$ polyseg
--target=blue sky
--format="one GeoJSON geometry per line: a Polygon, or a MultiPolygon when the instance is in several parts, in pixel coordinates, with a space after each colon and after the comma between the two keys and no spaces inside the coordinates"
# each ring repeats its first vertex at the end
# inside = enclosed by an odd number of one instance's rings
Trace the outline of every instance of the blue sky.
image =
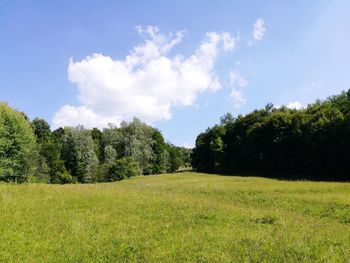
{"type": "Polygon", "coordinates": [[[305,106],[318,98],[322,99],[350,88],[350,1],[132,1],[20,1],[0,0],[0,99],[25,112],[32,118],[39,116],[49,121],[53,126],[77,124],[81,122],[87,126],[102,126],[109,121],[116,122],[136,116],[160,129],[168,140],[178,145],[194,145],[197,134],[219,121],[219,117],[230,111],[235,116],[264,106],[267,102],[294,107],[305,106]]]}

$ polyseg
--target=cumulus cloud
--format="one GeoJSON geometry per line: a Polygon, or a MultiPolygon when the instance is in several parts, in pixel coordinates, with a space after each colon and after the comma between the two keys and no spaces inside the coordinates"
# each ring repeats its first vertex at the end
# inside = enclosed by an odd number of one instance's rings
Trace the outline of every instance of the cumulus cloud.
{"type": "Polygon", "coordinates": [[[229,74],[229,78],[231,86],[232,86],[232,90],[230,94],[230,98],[232,101],[234,106],[238,108],[242,106],[246,103],[246,100],[242,91],[242,87],[243,88],[248,84],[247,80],[242,77],[239,73],[235,71],[231,71],[229,74]]]}
{"type": "Polygon", "coordinates": [[[296,109],[298,110],[304,108],[304,107],[300,102],[296,101],[292,102],[291,102],[286,105],[286,107],[292,109],[296,109]]]}
{"type": "MultiPolygon", "coordinates": [[[[290,109],[294,109],[299,110],[304,108],[304,106],[302,105],[303,104],[297,101],[292,101],[294,102],[290,102],[285,105],[286,107],[290,109]]],[[[278,105],[274,106],[274,108],[278,109],[282,107],[281,105],[278,105]]]]}
{"type": "Polygon", "coordinates": [[[137,26],[136,31],[145,38],[144,42],[132,49],[122,61],[100,54],[93,54],[80,61],[70,60],[68,70],[69,80],[77,85],[80,106],[64,105],[55,115],[52,122],[54,127],[82,124],[87,127],[105,127],[109,122],[117,124],[122,120],[127,120],[135,116],[149,123],[160,120],[171,119],[171,107],[193,105],[199,93],[211,90],[214,91],[222,87],[214,71],[214,65],[220,52],[228,52],[234,50],[236,43],[236,39],[226,32],[219,33],[210,31],[191,56],[185,57],[179,54],[171,57],[167,54],[182,41],[186,31],[179,31],[175,33],[162,34],[157,27],[150,26],[146,27],[137,26]]]}
{"type": "Polygon", "coordinates": [[[59,127],[70,126],[75,126],[79,124],[83,124],[87,127],[106,127],[106,124],[111,123],[116,123],[116,124],[121,122],[121,118],[117,116],[108,117],[104,117],[95,113],[94,111],[90,109],[85,106],[73,107],[75,106],[65,105],[57,112],[54,118],[54,124],[55,128],[59,127]]]}
{"type": "Polygon", "coordinates": [[[260,18],[256,20],[253,26],[253,27],[252,40],[251,38],[248,42],[248,45],[251,46],[262,40],[266,30],[265,23],[265,21],[261,18],[260,18]]]}

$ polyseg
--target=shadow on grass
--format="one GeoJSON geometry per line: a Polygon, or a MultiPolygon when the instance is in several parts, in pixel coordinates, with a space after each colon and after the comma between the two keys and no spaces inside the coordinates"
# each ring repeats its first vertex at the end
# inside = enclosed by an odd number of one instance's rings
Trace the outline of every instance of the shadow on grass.
{"type": "MultiPolygon", "coordinates": [[[[266,172],[256,171],[234,172],[230,173],[210,172],[205,172],[206,173],[215,174],[221,176],[230,176],[253,177],[259,177],[284,181],[304,181],[327,182],[350,182],[350,178],[349,175],[341,174],[337,174],[335,173],[330,175],[330,173],[297,173],[275,172],[266,172]]],[[[196,172],[203,172],[205,171],[193,171],[196,172]]]]}

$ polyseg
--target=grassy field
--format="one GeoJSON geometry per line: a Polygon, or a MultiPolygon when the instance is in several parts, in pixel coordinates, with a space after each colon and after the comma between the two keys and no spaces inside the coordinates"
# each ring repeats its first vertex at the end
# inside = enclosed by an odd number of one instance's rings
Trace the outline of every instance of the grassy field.
{"type": "Polygon", "coordinates": [[[18,185],[0,184],[0,262],[350,262],[350,183],[290,182],[251,177],[232,177],[204,174],[184,173],[180,174],[138,177],[114,183],[83,185],[51,185],[29,184],[18,185]]]}

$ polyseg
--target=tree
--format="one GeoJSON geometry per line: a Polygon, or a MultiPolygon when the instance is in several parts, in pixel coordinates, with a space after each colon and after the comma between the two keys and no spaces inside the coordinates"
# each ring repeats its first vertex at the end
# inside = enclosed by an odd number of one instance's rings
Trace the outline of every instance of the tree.
{"type": "MultiPolygon", "coordinates": [[[[225,129],[226,129],[224,125],[216,125],[212,128],[208,128],[205,133],[200,134],[197,138],[196,142],[196,146],[193,151],[192,158],[192,165],[199,171],[218,172],[223,169],[223,161],[224,145],[223,138],[225,133],[225,129]]],[[[231,122],[222,122],[228,124],[232,123],[231,122]]]]}
{"type": "Polygon", "coordinates": [[[152,160],[152,171],[154,174],[158,174],[166,172],[166,156],[167,158],[166,151],[166,145],[163,137],[160,131],[156,129],[153,129],[152,139],[153,141],[152,149],[154,156],[152,160]]]}
{"type": "Polygon", "coordinates": [[[45,140],[47,140],[51,137],[51,133],[50,126],[44,119],[36,118],[32,120],[31,125],[31,126],[36,137],[38,142],[45,140]]]}
{"type": "Polygon", "coordinates": [[[50,126],[44,119],[36,118],[32,120],[31,125],[35,135],[38,146],[40,159],[39,157],[38,173],[42,176],[46,174],[48,175],[47,181],[51,183],[70,183],[74,182],[74,178],[68,173],[64,165],[64,163],[61,159],[60,146],[57,142],[57,138],[52,132],[51,134],[50,126]]]}
{"type": "Polygon", "coordinates": [[[183,164],[184,166],[184,162],[182,158],[181,153],[178,147],[175,146],[170,143],[167,143],[166,145],[166,149],[168,154],[167,171],[167,172],[171,173],[176,172],[183,164]]]}
{"type": "Polygon", "coordinates": [[[65,167],[64,162],[61,158],[61,153],[59,144],[57,143],[53,140],[47,140],[40,144],[40,153],[43,157],[44,155],[45,161],[46,163],[49,168],[49,182],[52,183],[61,184],[72,183],[76,182],[76,179],[72,177],[72,175],[67,171],[65,167]]]}
{"type": "Polygon", "coordinates": [[[104,148],[102,140],[103,138],[103,133],[97,128],[93,128],[91,131],[91,136],[94,142],[94,150],[98,158],[99,162],[103,162],[103,157],[104,159],[103,152],[104,148]]]}
{"type": "Polygon", "coordinates": [[[117,153],[115,149],[110,145],[108,145],[104,148],[105,162],[106,164],[110,164],[115,162],[117,158],[117,153]]]}
{"type": "Polygon", "coordinates": [[[153,128],[143,123],[138,119],[134,118],[132,122],[122,122],[120,130],[121,130],[123,136],[124,156],[126,157],[130,157],[138,163],[142,174],[152,174],[152,163],[154,159],[154,153],[152,149],[154,142],[152,137],[153,133],[153,128]]]}
{"type": "Polygon", "coordinates": [[[101,157],[102,162],[106,162],[106,150],[109,149],[105,147],[109,146],[112,147],[115,151],[116,157],[115,155],[115,159],[121,158],[125,156],[125,148],[122,131],[118,128],[117,127],[110,124],[109,126],[108,124],[108,128],[103,129],[102,133],[101,146],[103,150],[102,153],[102,159],[101,157]]]}
{"type": "Polygon", "coordinates": [[[241,115],[234,119],[229,114],[221,118],[221,124],[213,127],[198,135],[192,157],[192,165],[197,171],[226,173],[249,172],[267,173],[271,176],[297,178],[336,180],[350,180],[347,164],[350,160],[350,120],[350,90],[329,98],[324,101],[319,100],[302,110],[289,109],[285,106],[276,109],[270,102],[263,109],[255,110],[243,116],[241,115]]]}
{"type": "Polygon", "coordinates": [[[62,158],[64,161],[65,166],[71,175],[79,182],[85,183],[92,182],[95,173],[98,165],[98,159],[94,150],[94,142],[91,136],[90,130],[85,130],[82,126],[78,126],[74,128],[68,127],[64,128],[64,133],[61,144],[62,146],[62,158]]]}
{"type": "Polygon", "coordinates": [[[132,158],[128,157],[124,157],[122,158],[117,160],[112,164],[111,165],[108,170],[108,177],[109,181],[117,181],[135,176],[140,175],[140,169],[138,163],[133,160],[132,158]]]}
{"type": "Polygon", "coordinates": [[[15,182],[26,182],[31,176],[35,176],[35,158],[37,155],[36,143],[33,131],[29,123],[21,112],[14,110],[5,103],[0,103],[0,180],[15,182]]]}

